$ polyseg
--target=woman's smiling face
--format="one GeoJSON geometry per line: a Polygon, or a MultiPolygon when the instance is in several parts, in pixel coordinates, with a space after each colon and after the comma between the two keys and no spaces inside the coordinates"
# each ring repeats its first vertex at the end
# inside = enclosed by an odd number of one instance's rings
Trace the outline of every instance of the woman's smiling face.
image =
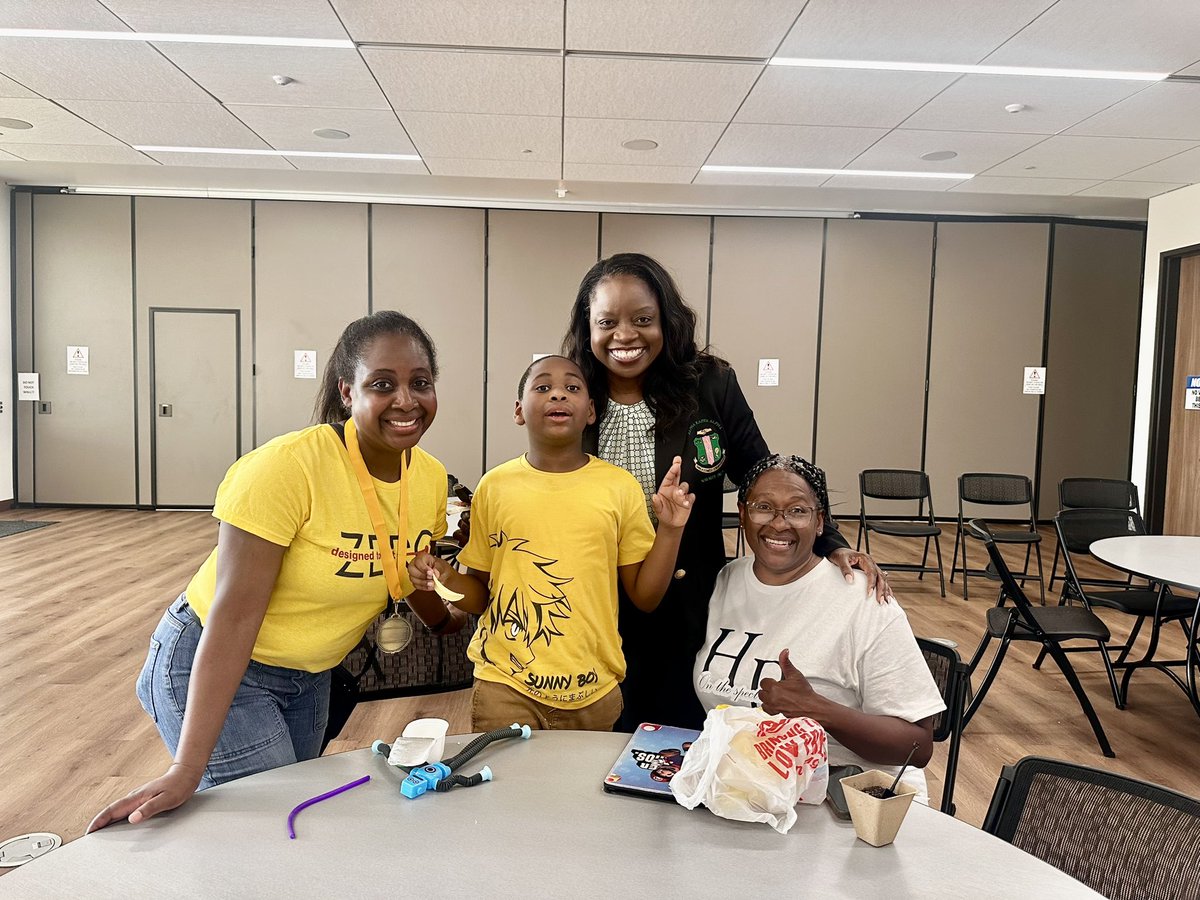
{"type": "Polygon", "coordinates": [[[824,515],[813,488],[799,475],[783,469],[766,469],[751,486],[744,502],[739,503],[739,514],[748,545],[755,558],[754,573],[765,584],[785,584],[795,580],[815,566],[819,559],[813,552],[814,541],[823,528],[824,515]]]}
{"type": "Polygon", "coordinates": [[[591,349],[596,358],[610,372],[610,377],[640,383],[651,365],[663,350],[663,335],[660,308],[656,297],[641,279],[630,275],[617,275],[605,279],[597,285],[589,309],[591,349]]]}

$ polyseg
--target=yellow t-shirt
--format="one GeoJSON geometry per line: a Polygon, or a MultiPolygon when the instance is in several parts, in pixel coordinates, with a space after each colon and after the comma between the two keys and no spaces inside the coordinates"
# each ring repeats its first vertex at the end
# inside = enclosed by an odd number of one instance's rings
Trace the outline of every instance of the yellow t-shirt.
{"type": "MultiPolygon", "coordinates": [[[[348,454],[337,432],[325,424],[277,437],[235,461],[219,487],[213,514],[216,518],[287,549],[251,657],[264,664],[316,673],[337,665],[360,640],[371,622],[386,606],[388,592],[370,518],[348,454]]],[[[446,534],[447,476],[442,463],[418,448],[413,448],[409,467],[408,556],[446,534]]],[[[213,601],[219,559],[215,548],[187,586],[187,601],[204,624],[213,601]]],[[[400,484],[373,479],[391,539],[395,548],[400,484]]],[[[398,559],[405,596],[412,591],[404,558],[398,559]]]]}
{"type": "Polygon", "coordinates": [[[490,573],[490,601],[467,652],[480,679],[508,685],[549,706],[566,709],[582,708],[600,699],[624,679],[625,667],[617,625],[618,567],[643,561],[655,539],[639,483],[628,472],[594,457],[583,467],[567,474],[536,471],[523,456],[494,468],[482,478],[472,501],[471,538],[459,557],[459,563],[490,573]]]}

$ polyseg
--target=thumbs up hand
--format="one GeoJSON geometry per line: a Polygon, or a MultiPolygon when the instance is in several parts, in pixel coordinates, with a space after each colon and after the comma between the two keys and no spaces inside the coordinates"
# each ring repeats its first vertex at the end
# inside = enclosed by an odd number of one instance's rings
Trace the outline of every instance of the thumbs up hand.
{"type": "Polygon", "coordinates": [[[807,678],[792,664],[788,649],[783,649],[779,657],[779,665],[782,671],[782,679],[764,678],[759,684],[759,702],[762,709],[769,714],[782,714],[791,718],[806,716],[817,719],[819,707],[824,703],[824,699],[815,692],[807,678]]]}

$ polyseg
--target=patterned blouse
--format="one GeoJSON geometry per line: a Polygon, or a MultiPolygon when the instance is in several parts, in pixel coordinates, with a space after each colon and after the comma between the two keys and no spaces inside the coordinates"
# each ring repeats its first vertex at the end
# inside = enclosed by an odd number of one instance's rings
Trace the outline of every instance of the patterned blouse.
{"type": "Polygon", "coordinates": [[[657,518],[654,512],[651,499],[657,489],[655,473],[655,449],[654,432],[656,420],[644,399],[632,405],[624,405],[610,401],[599,426],[598,443],[598,454],[601,459],[629,471],[641,485],[646,501],[646,506],[652,522],[657,526],[657,518]]]}

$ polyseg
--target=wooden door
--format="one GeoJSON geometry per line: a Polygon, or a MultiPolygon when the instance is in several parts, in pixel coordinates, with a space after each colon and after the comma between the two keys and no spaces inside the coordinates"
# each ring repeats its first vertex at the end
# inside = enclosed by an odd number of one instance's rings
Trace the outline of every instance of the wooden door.
{"type": "Polygon", "coordinates": [[[1185,385],[1189,377],[1200,376],[1200,254],[1180,260],[1179,285],[1174,357],[1171,381],[1173,400],[1171,406],[1163,530],[1165,534],[1200,535],[1200,410],[1185,408],[1185,385]]]}

